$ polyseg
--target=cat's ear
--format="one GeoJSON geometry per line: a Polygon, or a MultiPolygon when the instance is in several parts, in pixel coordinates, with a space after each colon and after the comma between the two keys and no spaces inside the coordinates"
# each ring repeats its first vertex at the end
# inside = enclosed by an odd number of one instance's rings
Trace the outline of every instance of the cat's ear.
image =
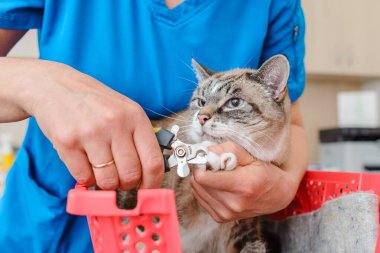
{"type": "Polygon", "coordinates": [[[199,82],[211,76],[216,72],[207,68],[203,66],[199,63],[193,58],[192,59],[192,65],[194,69],[196,76],[199,82]]]}
{"type": "Polygon", "coordinates": [[[290,71],[290,65],[288,59],[283,55],[275,55],[263,63],[259,69],[256,74],[263,83],[269,88],[272,93],[273,98],[278,102],[283,101],[287,93],[287,82],[289,77],[290,71]]]}

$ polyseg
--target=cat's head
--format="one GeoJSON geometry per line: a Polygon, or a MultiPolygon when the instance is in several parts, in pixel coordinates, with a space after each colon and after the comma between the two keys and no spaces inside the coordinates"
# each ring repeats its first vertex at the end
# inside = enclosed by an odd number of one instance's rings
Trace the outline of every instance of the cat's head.
{"type": "Polygon", "coordinates": [[[190,104],[190,110],[192,117],[192,130],[190,136],[195,142],[208,140],[219,143],[227,141],[233,141],[241,145],[254,156],[261,160],[283,163],[286,159],[290,136],[290,102],[287,92],[287,84],[290,68],[288,60],[282,55],[276,55],[265,62],[258,70],[248,69],[235,69],[223,72],[216,72],[204,67],[193,59],[193,64],[199,83],[193,94],[190,104]]]}

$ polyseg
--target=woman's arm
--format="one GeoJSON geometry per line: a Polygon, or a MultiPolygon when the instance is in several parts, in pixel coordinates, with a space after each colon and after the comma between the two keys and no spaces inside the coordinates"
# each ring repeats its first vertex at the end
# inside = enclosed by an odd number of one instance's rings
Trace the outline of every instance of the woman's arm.
{"type": "MultiPolygon", "coordinates": [[[[11,88],[8,88],[4,83],[0,90],[0,122],[7,122],[18,121],[24,119],[28,117],[27,113],[14,103],[14,99],[12,97],[11,88]]],[[[0,69],[4,67],[2,64],[1,57],[6,56],[13,47],[23,36],[27,31],[25,30],[12,30],[0,29],[0,69]]],[[[2,83],[6,81],[4,80],[2,83]]]]}
{"type": "Polygon", "coordinates": [[[259,215],[273,213],[286,207],[293,199],[303,175],[307,167],[308,159],[306,136],[301,117],[299,102],[295,102],[291,108],[292,121],[291,122],[291,152],[287,163],[281,169],[272,164],[256,160],[245,150],[240,146],[232,142],[229,142],[208,148],[212,151],[219,154],[226,152],[233,152],[237,157],[239,165],[236,169],[230,171],[221,171],[216,172],[195,170],[191,181],[193,188],[194,194],[202,207],[208,211],[217,222],[224,222],[251,217],[259,215]]]}
{"type": "MultiPolygon", "coordinates": [[[[140,181],[143,188],[159,187],[164,174],[162,154],[148,118],[142,108],[135,102],[109,88],[95,79],[61,63],[35,59],[0,57],[0,122],[7,122],[20,120],[32,116],[36,119],[40,128],[51,142],[75,179],[80,183],[88,185],[96,184],[100,187],[106,189],[113,189],[117,187],[128,189],[135,187],[140,181]],[[115,161],[105,168],[96,168],[92,165],[103,164],[110,161],[115,161]]],[[[0,30],[0,51],[4,56],[25,32],[0,30]]]]}
{"type": "Polygon", "coordinates": [[[291,150],[290,157],[286,163],[282,167],[283,170],[288,172],[292,174],[295,180],[297,187],[303,176],[308,165],[308,155],[307,140],[302,118],[301,113],[300,104],[299,100],[292,104],[291,109],[291,118],[292,116],[291,125],[291,132],[292,136],[291,141],[291,150]]]}

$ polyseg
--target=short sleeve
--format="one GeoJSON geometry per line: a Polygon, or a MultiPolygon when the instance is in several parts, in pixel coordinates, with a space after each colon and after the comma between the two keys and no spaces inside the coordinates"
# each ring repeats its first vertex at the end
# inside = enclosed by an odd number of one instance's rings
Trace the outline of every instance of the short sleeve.
{"type": "Polygon", "coordinates": [[[9,29],[20,30],[24,30],[36,28],[41,28],[43,15],[44,5],[44,0],[0,0],[0,28],[9,29]]]}
{"type": "Polygon", "coordinates": [[[292,102],[295,102],[303,93],[305,86],[305,68],[304,64],[305,48],[305,22],[300,0],[272,0],[269,18],[269,23],[268,32],[266,36],[261,57],[261,63],[262,63],[273,55],[282,54],[286,56],[290,63],[290,76],[288,82],[289,95],[292,102]]]}

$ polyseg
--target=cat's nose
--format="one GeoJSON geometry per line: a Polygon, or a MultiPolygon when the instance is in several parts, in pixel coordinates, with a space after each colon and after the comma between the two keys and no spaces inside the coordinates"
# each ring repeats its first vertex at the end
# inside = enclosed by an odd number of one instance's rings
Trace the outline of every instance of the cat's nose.
{"type": "Polygon", "coordinates": [[[203,115],[199,115],[197,116],[199,121],[202,126],[204,125],[206,121],[210,119],[210,115],[206,114],[201,114],[203,115]]]}

